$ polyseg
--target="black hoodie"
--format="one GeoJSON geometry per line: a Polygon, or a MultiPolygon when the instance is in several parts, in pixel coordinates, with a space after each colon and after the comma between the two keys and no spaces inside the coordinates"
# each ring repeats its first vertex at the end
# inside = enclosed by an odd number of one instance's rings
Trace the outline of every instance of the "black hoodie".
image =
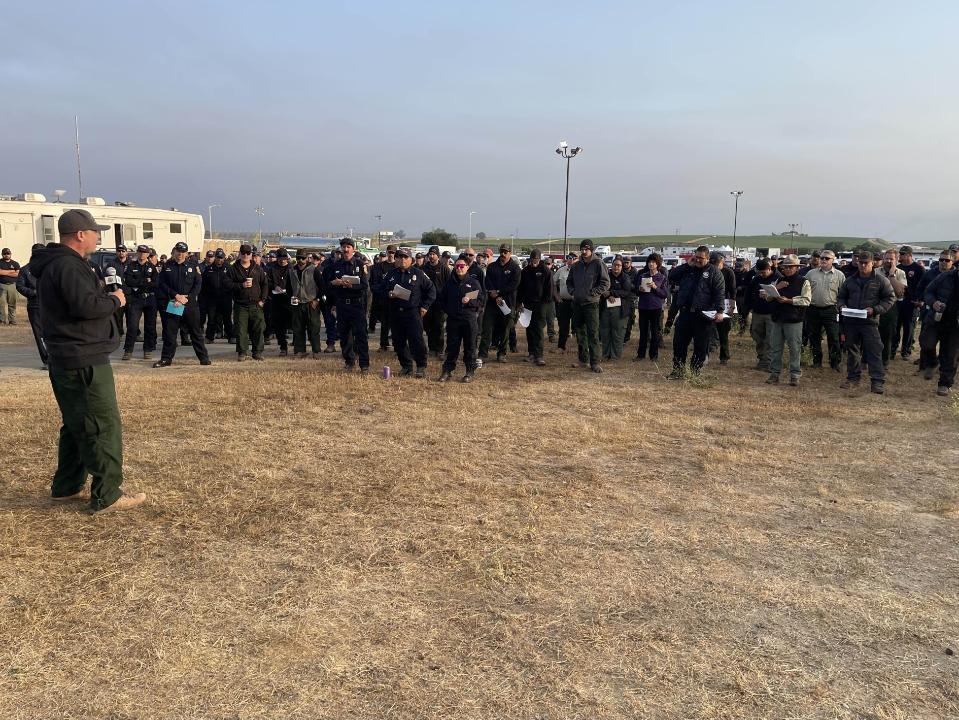
{"type": "Polygon", "coordinates": [[[109,295],[90,263],[68,246],[52,243],[34,252],[30,260],[30,270],[38,280],[38,293],[42,299],[40,305],[40,322],[50,358],[51,368],[72,369],[109,363],[109,354],[119,346],[119,335],[114,313],[121,304],[116,297],[109,295]]]}

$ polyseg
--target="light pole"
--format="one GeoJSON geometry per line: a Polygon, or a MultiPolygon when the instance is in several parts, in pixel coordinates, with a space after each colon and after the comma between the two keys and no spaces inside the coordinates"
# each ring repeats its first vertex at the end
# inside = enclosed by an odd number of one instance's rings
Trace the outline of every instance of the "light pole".
{"type": "Polygon", "coordinates": [[[215,239],[214,233],[213,216],[213,209],[221,206],[221,204],[212,204],[208,206],[208,211],[210,230],[210,239],[211,241],[215,239]]]}
{"type": "Polygon", "coordinates": [[[738,200],[743,194],[743,190],[736,190],[734,191],[730,191],[730,194],[734,196],[735,200],[734,211],[734,222],[733,245],[734,251],[736,246],[737,229],[738,221],[738,200]]]}
{"type": "Polygon", "coordinates": [[[378,248],[381,240],[381,225],[382,215],[378,214],[374,216],[378,220],[377,241],[377,246],[378,248]]]}
{"type": "Polygon", "coordinates": [[[564,139],[556,150],[556,153],[567,160],[566,173],[565,214],[564,212],[564,256],[568,255],[568,208],[569,190],[570,160],[582,151],[582,147],[569,148],[568,144],[564,139]]]}
{"type": "Polygon", "coordinates": [[[262,218],[265,213],[263,206],[258,206],[255,208],[255,212],[258,218],[258,228],[257,241],[258,247],[261,243],[261,222],[262,218]]]}
{"type": "Polygon", "coordinates": [[[472,244],[472,216],[478,212],[476,211],[469,211],[468,218],[468,238],[467,247],[470,247],[472,244]]]}

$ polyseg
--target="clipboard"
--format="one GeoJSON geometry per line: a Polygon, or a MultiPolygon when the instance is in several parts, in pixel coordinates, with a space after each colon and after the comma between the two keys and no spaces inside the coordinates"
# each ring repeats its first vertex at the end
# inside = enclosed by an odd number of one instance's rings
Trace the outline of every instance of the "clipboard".
{"type": "Polygon", "coordinates": [[[169,314],[178,316],[182,316],[184,311],[185,305],[180,305],[176,304],[174,300],[170,300],[166,308],[165,312],[169,314]]]}

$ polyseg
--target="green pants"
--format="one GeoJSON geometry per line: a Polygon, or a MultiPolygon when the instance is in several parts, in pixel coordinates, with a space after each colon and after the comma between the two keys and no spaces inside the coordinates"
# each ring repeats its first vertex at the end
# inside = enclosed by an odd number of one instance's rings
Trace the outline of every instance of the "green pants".
{"type": "Polygon", "coordinates": [[[556,327],[556,306],[555,302],[551,301],[543,303],[543,315],[547,334],[551,342],[555,339],[556,327]]]}
{"type": "Polygon", "coordinates": [[[574,302],[572,322],[576,332],[578,347],[578,358],[581,363],[587,363],[592,367],[599,363],[600,356],[599,323],[599,308],[598,303],[581,304],[574,302]]]}
{"type": "Polygon", "coordinates": [[[535,358],[542,358],[544,354],[544,331],[546,327],[543,304],[538,304],[528,307],[532,314],[530,323],[526,330],[526,336],[529,355],[535,358]]]}
{"type": "Polygon", "coordinates": [[[602,348],[603,359],[618,359],[622,356],[627,318],[622,316],[619,308],[604,308],[599,311],[600,341],[602,348]]]}
{"type": "Polygon", "coordinates": [[[71,496],[81,490],[88,474],[92,476],[91,491],[91,509],[100,510],[112,504],[121,496],[122,472],[122,427],[116,397],[113,373],[109,363],[72,370],[64,370],[53,367],[49,370],[50,382],[64,421],[59,434],[58,465],[52,481],[51,494],[55,497],[71,496]]]}
{"type": "Polygon", "coordinates": [[[8,322],[12,324],[16,322],[16,309],[18,293],[14,282],[0,284],[0,323],[6,324],[8,322]]]}
{"type": "Polygon", "coordinates": [[[312,352],[317,353],[321,352],[321,313],[319,308],[313,309],[308,302],[291,307],[293,341],[294,353],[306,353],[306,340],[309,339],[312,352]]]}
{"type": "Polygon", "coordinates": [[[237,340],[236,348],[239,355],[249,355],[252,341],[253,355],[261,355],[264,347],[264,336],[266,325],[263,309],[257,305],[244,305],[234,304],[234,324],[237,340]]]}
{"type": "Polygon", "coordinates": [[[888,365],[889,361],[895,356],[898,346],[898,339],[897,335],[898,327],[898,307],[895,303],[890,310],[879,317],[879,332],[882,343],[882,360],[884,365],[888,365]]]}

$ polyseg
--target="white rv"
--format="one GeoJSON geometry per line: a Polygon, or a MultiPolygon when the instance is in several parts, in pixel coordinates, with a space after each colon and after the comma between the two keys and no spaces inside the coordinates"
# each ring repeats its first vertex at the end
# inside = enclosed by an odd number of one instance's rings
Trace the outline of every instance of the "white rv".
{"type": "Polygon", "coordinates": [[[129,203],[106,204],[102,198],[87,197],[77,204],[62,202],[48,202],[43,195],[36,193],[25,193],[16,197],[0,195],[0,246],[11,248],[14,259],[23,264],[29,260],[32,244],[58,242],[57,222],[61,214],[71,209],[86,209],[101,224],[111,226],[101,236],[101,249],[112,250],[121,243],[132,250],[139,244],[146,244],[156,249],[159,254],[169,254],[174,244],[180,241],[186,242],[191,252],[199,252],[203,247],[205,229],[202,216],[173,209],[166,210],[136,207],[129,203]]]}

